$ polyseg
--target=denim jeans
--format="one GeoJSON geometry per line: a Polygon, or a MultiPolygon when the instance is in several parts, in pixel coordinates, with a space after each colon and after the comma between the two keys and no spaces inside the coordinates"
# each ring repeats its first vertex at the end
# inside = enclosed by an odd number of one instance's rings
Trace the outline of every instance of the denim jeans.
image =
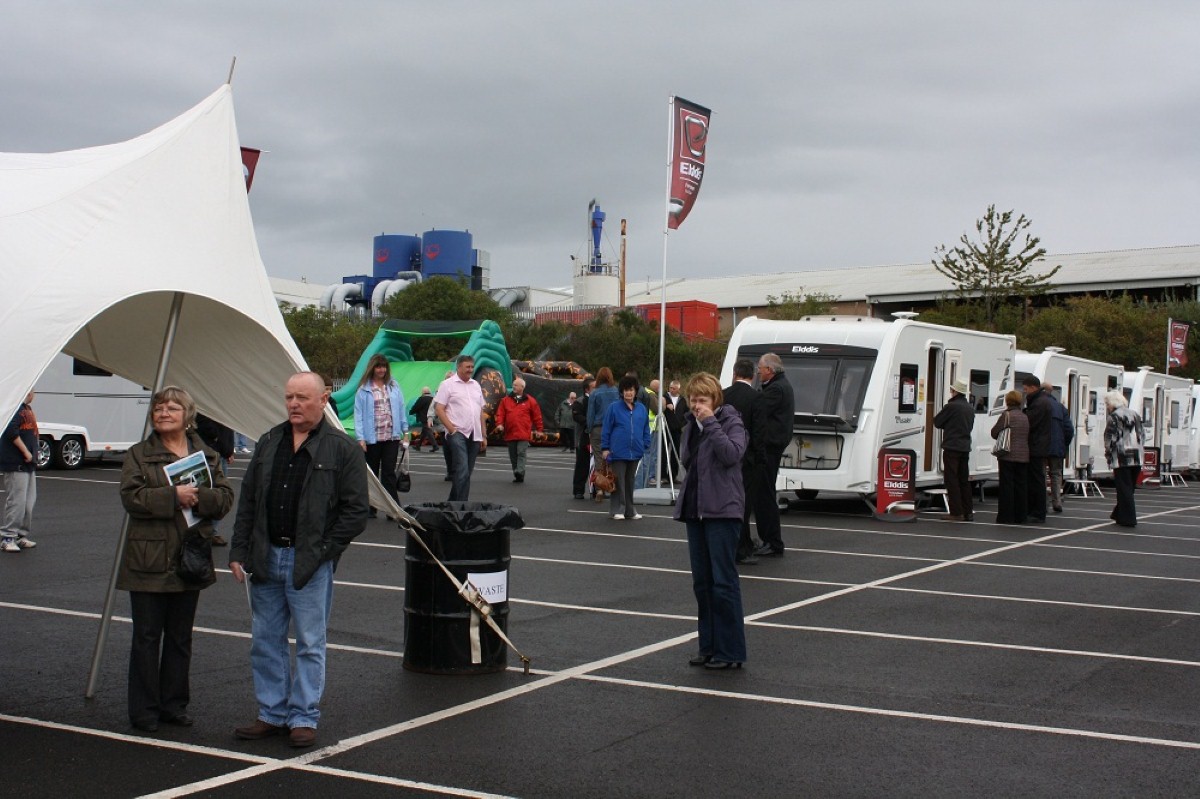
{"type": "Polygon", "coordinates": [[[456,432],[445,440],[444,446],[449,455],[451,482],[451,491],[447,501],[469,501],[470,481],[479,449],[479,442],[469,439],[460,432],[456,432]]]}
{"type": "Polygon", "coordinates": [[[640,463],[635,482],[635,488],[639,489],[646,488],[649,480],[655,478],[655,473],[657,466],[657,456],[659,439],[656,434],[652,432],[652,438],[650,446],[646,450],[644,456],[640,463]]]}
{"type": "Polygon", "coordinates": [[[251,582],[252,612],[251,662],[256,698],[259,705],[259,719],[276,726],[317,728],[320,716],[319,705],[325,682],[326,630],[332,603],[333,583],[333,561],[324,561],[303,589],[295,590],[293,582],[294,548],[271,545],[267,574],[257,576],[266,579],[251,582]],[[291,666],[288,637],[289,623],[293,623],[296,642],[295,670],[291,666]]]}
{"type": "Polygon", "coordinates": [[[686,522],[693,586],[698,608],[698,654],[710,656],[713,660],[739,663],[747,661],[743,611],[738,573],[736,567],[736,557],[742,519],[705,519],[686,522]]]}

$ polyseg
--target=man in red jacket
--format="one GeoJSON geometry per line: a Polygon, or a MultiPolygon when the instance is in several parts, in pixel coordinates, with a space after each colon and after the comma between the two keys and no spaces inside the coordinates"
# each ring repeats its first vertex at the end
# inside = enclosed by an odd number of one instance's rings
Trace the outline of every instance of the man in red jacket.
{"type": "Polygon", "coordinates": [[[543,422],[541,410],[536,400],[525,392],[525,381],[519,377],[513,380],[512,391],[501,400],[496,412],[496,433],[503,433],[503,438],[507,445],[514,475],[513,483],[524,483],[526,464],[526,453],[535,430],[540,435],[543,431],[543,422]]]}

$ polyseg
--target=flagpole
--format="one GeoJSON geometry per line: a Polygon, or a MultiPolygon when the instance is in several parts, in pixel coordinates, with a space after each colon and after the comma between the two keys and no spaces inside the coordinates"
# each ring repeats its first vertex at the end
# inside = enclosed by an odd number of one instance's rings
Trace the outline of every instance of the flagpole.
{"type": "MultiPolygon", "coordinates": [[[[666,160],[666,185],[664,195],[664,231],[660,294],[659,368],[658,372],[659,388],[657,395],[658,411],[656,436],[656,487],[661,483],[663,454],[662,441],[663,426],[666,422],[663,416],[663,399],[667,384],[665,380],[665,341],[667,258],[669,236],[670,206],[670,199],[672,180],[671,167],[673,160],[675,114],[674,113],[674,96],[669,96],[668,101],[668,118],[666,160]]],[[[671,490],[674,490],[673,479],[669,479],[671,490]]]]}
{"type": "Polygon", "coordinates": [[[1165,374],[1169,375],[1171,366],[1171,355],[1173,332],[1173,318],[1168,317],[1166,348],[1166,369],[1165,374]]]}

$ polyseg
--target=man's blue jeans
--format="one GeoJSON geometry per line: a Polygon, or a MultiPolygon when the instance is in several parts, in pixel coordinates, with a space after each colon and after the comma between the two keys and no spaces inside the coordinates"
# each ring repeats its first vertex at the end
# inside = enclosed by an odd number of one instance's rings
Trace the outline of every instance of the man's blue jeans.
{"type": "Polygon", "coordinates": [[[444,445],[450,453],[451,490],[448,501],[469,501],[471,473],[472,474],[479,449],[479,442],[469,439],[462,432],[456,432],[446,438],[444,445]]]}
{"type": "Polygon", "coordinates": [[[326,630],[332,602],[333,582],[333,561],[323,562],[303,589],[296,590],[293,584],[294,548],[271,545],[268,572],[264,581],[251,582],[252,614],[251,663],[256,696],[259,706],[258,719],[277,726],[317,728],[320,716],[319,705],[325,682],[326,630]],[[293,623],[296,642],[296,660],[294,672],[291,667],[288,637],[289,623],[293,623]]]}

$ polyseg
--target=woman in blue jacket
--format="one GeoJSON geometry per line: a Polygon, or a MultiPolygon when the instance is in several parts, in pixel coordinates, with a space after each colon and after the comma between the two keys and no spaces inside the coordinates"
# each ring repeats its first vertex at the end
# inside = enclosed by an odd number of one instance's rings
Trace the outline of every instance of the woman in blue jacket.
{"type": "Polygon", "coordinates": [[[679,457],[686,472],[675,507],[674,518],[686,523],[694,591],[698,607],[698,654],[689,661],[691,665],[714,669],[740,668],[746,657],[743,611],[736,562],[744,505],[741,462],[747,447],[747,434],[740,414],[731,406],[723,404],[723,392],[716,376],[700,372],[691,379],[685,389],[690,409],[684,420],[679,457]]]}
{"type": "Polygon", "coordinates": [[[641,515],[636,512],[633,502],[634,481],[639,461],[651,443],[647,407],[636,400],[639,385],[636,378],[628,375],[621,379],[618,387],[621,399],[608,407],[603,418],[601,437],[601,457],[609,463],[616,476],[616,489],[610,499],[610,511],[613,519],[642,519],[641,515]]]}
{"type": "MultiPolygon", "coordinates": [[[[385,356],[378,354],[370,359],[362,381],[354,399],[354,417],[355,437],[363,450],[369,470],[379,476],[384,488],[392,498],[398,501],[396,468],[401,446],[407,446],[408,412],[402,391],[391,375],[389,364],[385,356]]],[[[373,508],[370,515],[376,515],[373,508]]]]}

